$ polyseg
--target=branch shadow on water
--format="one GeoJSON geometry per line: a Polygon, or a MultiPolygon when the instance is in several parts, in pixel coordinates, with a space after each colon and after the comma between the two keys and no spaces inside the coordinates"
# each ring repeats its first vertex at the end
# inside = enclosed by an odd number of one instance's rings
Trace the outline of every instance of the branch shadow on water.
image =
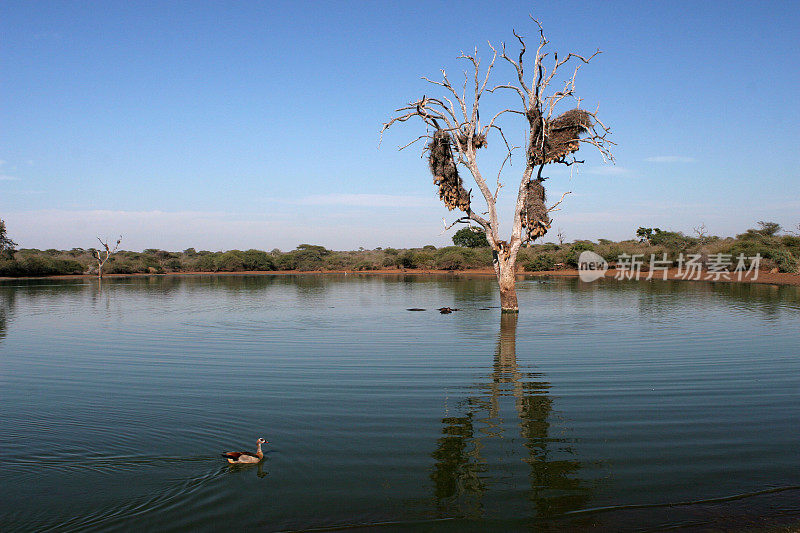
{"type": "Polygon", "coordinates": [[[526,372],[517,362],[516,342],[518,314],[503,313],[491,373],[471,388],[477,392],[462,399],[460,413],[442,418],[442,434],[432,455],[435,461],[431,475],[437,516],[471,519],[510,520],[530,526],[530,520],[541,530],[566,513],[583,508],[592,496],[590,483],[578,477],[583,464],[574,457],[567,439],[555,435],[551,423],[553,415],[553,399],[549,394],[550,384],[542,373],[526,372]],[[503,508],[515,509],[510,517],[503,508]]]}

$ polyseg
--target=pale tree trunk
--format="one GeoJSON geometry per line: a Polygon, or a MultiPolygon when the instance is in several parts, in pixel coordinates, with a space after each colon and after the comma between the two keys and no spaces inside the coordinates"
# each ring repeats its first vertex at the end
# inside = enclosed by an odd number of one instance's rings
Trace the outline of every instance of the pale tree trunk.
{"type": "Polygon", "coordinates": [[[516,253],[518,249],[513,249],[506,253],[501,243],[501,250],[493,252],[493,263],[499,286],[501,310],[504,313],[518,313],[519,310],[515,284],[516,280],[516,253]]]}
{"type": "Polygon", "coordinates": [[[504,313],[518,313],[519,310],[515,285],[516,277],[515,266],[509,262],[500,265],[500,275],[498,279],[500,292],[501,310],[504,313]]]}

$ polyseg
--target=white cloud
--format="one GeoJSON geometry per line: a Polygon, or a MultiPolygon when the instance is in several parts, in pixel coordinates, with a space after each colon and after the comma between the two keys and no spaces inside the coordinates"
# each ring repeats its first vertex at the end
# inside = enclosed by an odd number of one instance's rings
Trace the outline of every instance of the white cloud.
{"type": "Polygon", "coordinates": [[[407,247],[431,243],[438,246],[450,244],[450,235],[442,235],[441,218],[432,209],[410,208],[399,233],[396,211],[383,209],[376,210],[367,218],[308,206],[294,208],[287,213],[276,211],[261,213],[210,211],[183,211],[41,210],[4,212],[3,217],[13,239],[23,247],[64,249],[93,246],[97,237],[108,238],[123,236],[121,247],[128,250],[141,250],[145,248],[180,250],[190,247],[212,250],[243,249],[254,248],[268,250],[275,248],[291,250],[301,243],[321,244],[331,249],[350,250],[363,246],[369,248],[377,246],[407,247]]]}
{"type": "Polygon", "coordinates": [[[429,206],[433,204],[434,200],[426,197],[397,195],[373,194],[350,194],[333,193],[329,194],[308,196],[299,200],[297,203],[304,205],[308,205],[378,207],[418,207],[429,206]]]}
{"type": "Polygon", "coordinates": [[[683,156],[655,156],[651,157],[645,158],[645,161],[649,162],[658,163],[691,163],[696,161],[695,158],[683,156]]]}
{"type": "Polygon", "coordinates": [[[623,175],[628,174],[632,171],[626,168],[618,166],[593,166],[586,169],[583,171],[589,174],[602,175],[623,175]]]}
{"type": "MultiPolygon", "coordinates": [[[[19,178],[14,176],[4,174],[0,174],[0,181],[19,181],[19,178]]],[[[6,161],[1,159],[0,160],[0,167],[2,167],[6,165],[6,161]]]]}

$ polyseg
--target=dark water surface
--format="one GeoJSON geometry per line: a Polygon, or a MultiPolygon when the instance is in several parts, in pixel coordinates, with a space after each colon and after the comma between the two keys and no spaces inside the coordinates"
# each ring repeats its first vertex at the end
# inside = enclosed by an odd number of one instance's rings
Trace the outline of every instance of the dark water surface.
{"type": "Polygon", "coordinates": [[[519,282],[520,316],[501,317],[492,279],[306,275],[162,277],[104,280],[18,281],[0,284],[0,530],[16,530],[300,530],[371,525],[378,530],[455,531],[622,531],[740,529],[781,526],[800,523],[800,289],[793,287],[675,282],[580,282],[568,278],[519,282]],[[227,450],[252,449],[261,435],[271,442],[260,466],[230,467],[218,454],[227,450]],[[461,309],[447,316],[434,310],[443,305],[461,309]]]}

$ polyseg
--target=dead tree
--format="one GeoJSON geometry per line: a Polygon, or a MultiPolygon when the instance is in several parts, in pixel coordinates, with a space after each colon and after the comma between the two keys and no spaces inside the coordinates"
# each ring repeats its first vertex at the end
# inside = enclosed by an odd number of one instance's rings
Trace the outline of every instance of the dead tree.
{"type": "Polygon", "coordinates": [[[705,224],[701,222],[701,225],[693,228],[694,233],[697,235],[697,239],[701,244],[706,242],[708,239],[708,230],[705,224]]]}
{"type": "Polygon", "coordinates": [[[559,240],[559,245],[563,245],[564,244],[565,236],[564,232],[562,228],[558,228],[557,236],[558,242],[559,240]]]}
{"type": "Polygon", "coordinates": [[[105,242],[98,237],[98,240],[104,248],[101,250],[95,250],[95,258],[98,264],[97,272],[98,274],[98,278],[102,279],[103,275],[103,267],[111,255],[116,252],[122,239],[121,235],[112,250],[107,241],[105,242]]]}
{"type": "Polygon", "coordinates": [[[702,239],[707,237],[708,235],[708,231],[705,224],[701,222],[701,225],[697,227],[694,227],[693,230],[699,239],[702,239]]]}
{"type": "Polygon", "coordinates": [[[551,227],[550,213],[556,210],[568,192],[552,205],[547,206],[543,169],[548,164],[576,165],[582,163],[572,155],[584,144],[592,145],[599,151],[604,161],[614,161],[610,149],[614,143],[607,138],[611,130],[598,119],[597,113],[579,108],[581,101],[575,94],[575,78],[579,69],[599,54],[599,50],[587,57],[570,52],[565,58],[544,51],[549,42],[545,37],[540,23],[534,19],[538,32],[538,44],[532,66],[532,76],[527,76],[523,61],[526,51],[525,38],[513,32],[520,46],[517,58],[508,56],[505,43],[498,49],[489,44],[493,54],[488,68],[482,73],[476,47],[473,55],[462,53],[458,58],[468,61],[472,68],[465,75],[464,87],[455,88],[443,69],[441,82],[422,77],[444,94],[439,98],[425,96],[396,110],[396,115],[382,127],[381,134],[393,125],[417,117],[426,124],[426,133],[401,148],[406,148],[423,139],[429,139],[422,152],[427,155],[434,182],[439,187],[439,197],[449,210],[458,209],[466,214],[445,228],[461,223],[476,223],[482,227],[493,250],[493,265],[499,284],[502,311],[518,312],[515,284],[516,259],[520,247],[544,236],[551,227]],[[505,114],[517,115],[524,120],[525,145],[525,166],[518,189],[511,234],[509,240],[501,240],[496,206],[503,168],[518,147],[511,147],[497,120],[505,114]],[[478,150],[486,146],[489,134],[499,135],[505,146],[506,156],[498,171],[496,188],[492,192],[478,165],[478,150]],[[486,124],[480,120],[479,103],[484,94],[506,89],[516,93],[520,100],[519,108],[498,110],[486,124]],[[513,67],[514,81],[489,87],[488,82],[498,56],[513,67]],[[486,211],[479,214],[472,206],[472,189],[467,190],[459,173],[459,168],[468,170],[486,202],[486,211]],[[548,92],[549,85],[568,63],[575,66],[568,78],[559,89],[548,92]],[[555,112],[571,99],[578,107],[559,114],[555,112]]]}

